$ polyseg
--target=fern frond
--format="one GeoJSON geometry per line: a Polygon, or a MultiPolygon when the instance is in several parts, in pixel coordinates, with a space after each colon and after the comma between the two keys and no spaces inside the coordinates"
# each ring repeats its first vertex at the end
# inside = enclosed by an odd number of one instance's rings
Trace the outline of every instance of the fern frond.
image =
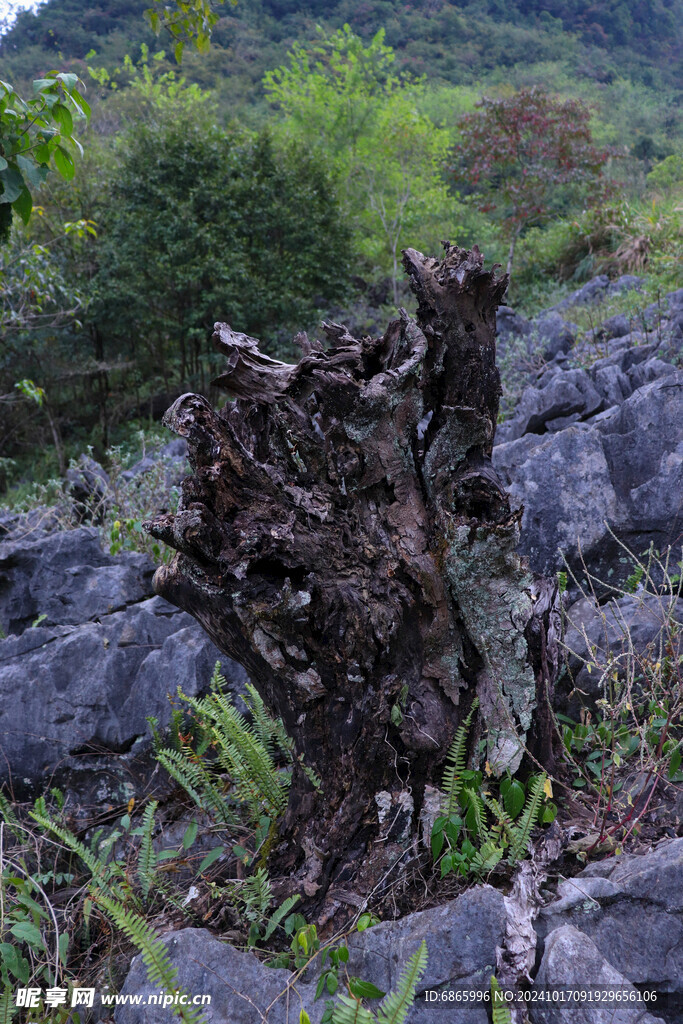
{"type": "Polygon", "coordinates": [[[145,808],[141,823],[142,835],[137,867],[138,877],[144,897],[147,898],[155,883],[157,859],[152,840],[155,823],[155,815],[159,801],[153,800],[145,808]]]}
{"type": "Polygon", "coordinates": [[[286,806],[289,780],[283,780],[275,767],[271,754],[260,740],[256,732],[234,706],[229,695],[217,690],[201,699],[181,695],[198,716],[211,724],[213,740],[219,762],[234,780],[239,797],[249,805],[253,817],[258,818],[265,808],[266,813],[273,817],[278,817],[286,806]]]}
{"type": "Polygon", "coordinates": [[[11,1024],[16,1014],[18,1009],[15,1002],[15,993],[13,988],[6,988],[0,996],[0,1024],[11,1024]]]}
{"type": "Polygon", "coordinates": [[[428,955],[426,943],[423,939],[419,948],[409,959],[401,975],[397,988],[384,999],[377,1012],[377,1024],[403,1024],[408,1012],[414,1001],[417,985],[426,968],[428,955]]]}
{"type": "MultiPolygon", "coordinates": [[[[0,816],[15,837],[21,841],[24,839],[24,835],[19,826],[19,822],[14,812],[13,806],[2,790],[0,790],[0,816]]],[[[0,1017],[0,1024],[2,1023],[0,1017]]]]}
{"type": "Polygon", "coordinates": [[[505,837],[509,843],[514,842],[514,833],[515,827],[513,821],[498,800],[482,792],[481,797],[485,805],[489,810],[495,819],[501,835],[505,837]]]}
{"type": "Polygon", "coordinates": [[[222,823],[233,826],[238,824],[237,818],[229,806],[227,800],[214,783],[212,775],[207,771],[204,762],[192,760],[190,754],[184,749],[179,751],[168,748],[157,753],[156,758],[169,774],[187,793],[200,809],[208,811],[222,823]]]}
{"type": "Polygon", "coordinates": [[[345,993],[339,995],[337,1001],[334,1006],[331,1020],[331,1024],[375,1024],[376,1019],[372,1012],[362,1005],[362,1003],[354,997],[345,993]]]}
{"type": "Polygon", "coordinates": [[[458,809],[458,800],[462,786],[462,774],[466,767],[466,757],[467,737],[474,713],[479,705],[479,699],[475,697],[468,715],[458,728],[448,752],[442,784],[445,793],[444,797],[443,814],[448,817],[458,809]]]}
{"type": "Polygon", "coordinates": [[[280,719],[275,719],[269,712],[262,698],[252,683],[248,682],[246,686],[248,696],[244,697],[244,701],[252,716],[254,730],[258,738],[264,747],[272,756],[277,748],[291,760],[292,740],[287,734],[280,719]]]}
{"type": "Polygon", "coordinates": [[[514,838],[508,858],[508,863],[513,864],[526,854],[531,831],[536,821],[544,794],[544,787],[547,780],[547,773],[543,773],[535,778],[530,787],[520,820],[514,824],[514,838]]]}
{"type": "Polygon", "coordinates": [[[296,894],[287,898],[274,912],[269,919],[268,924],[263,937],[263,941],[267,941],[284,918],[289,914],[300,898],[300,894],[296,894]]]}
{"type": "Polygon", "coordinates": [[[465,812],[465,822],[471,835],[475,835],[481,842],[485,842],[489,836],[489,832],[484,803],[481,794],[470,787],[464,787],[463,792],[469,809],[465,812]]]}
{"type": "Polygon", "coordinates": [[[226,894],[235,902],[244,906],[244,914],[249,921],[260,923],[267,917],[268,909],[272,900],[272,891],[268,874],[265,868],[259,867],[254,874],[242,881],[236,881],[226,884],[225,889],[226,894]]]}
{"type": "MultiPolygon", "coordinates": [[[[176,984],[177,970],[172,964],[162,938],[153,930],[141,916],[125,908],[115,899],[100,893],[95,898],[97,903],[102,907],[113,924],[128,937],[140,952],[147,971],[148,978],[153,986],[176,992],[181,991],[176,984]]],[[[201,1024],[202,1016],[197,1010],[179,1004],[172,1007],[172,1011],[180,1017],[184,1024],[201,1024]]]]}
{"type": "Polygon", "coordinates": [[[56,835],[68,849],[72,850],[84,863],[90,872],[94,885],[111,898],[118,899],[122,897],[120,889],[112,882],[112,877],[116,869],[111,865],[109,865],[90,850],[68,829],[55,822],[50,817],[31,810],[30,815],[43,829],[56,835]]]}
{"type": "Polygon", "coordinates": [[[471,866],[475,873],[480,876],[489,872],[499,863],[503,856],[504,851],[502,847],[496,845],[491,841],[487,841],[477,851],[471,862],[471,866]]]}
{"type": "Polygon", "coordinates": [[[491,980],[492,1012],[492,1020],[493,1024],[512,1024],[511,1011],[504,1001],[501,1001],[502,993],[501,987],[496,978],[492,975],[491,980]]]}

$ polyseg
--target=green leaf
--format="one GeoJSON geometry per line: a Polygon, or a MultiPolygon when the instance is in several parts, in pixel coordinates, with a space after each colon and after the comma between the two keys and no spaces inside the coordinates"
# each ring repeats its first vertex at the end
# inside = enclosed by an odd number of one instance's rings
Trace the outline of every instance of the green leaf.
{"type": "Polygon", "coordinates": [[[0,197],[0,203],[14,203],[26,186],[22,175],[18,169],[12,165],[8,165],[4,170],[0,170],[0,181],[3,186],[3,191],[0,197]]]}
{"type": "Polygon", "coordinates": [[[5,170],[8,166],[7,160],[4,157],[0,156],[0,170],[5,170]]]}
{"type": "Polygon", "coordinates": [[[329,994],[333,996],[336,992],[338,987],[338,978],[334,972],[331,971],[327,973],[326,984],[329,994]]]}
{"type": "Polygon", "coordinates": [[[198,831],[198,824],[196,821],[192,821],[187,827],[183,836],[182,845],[183,850],[187,850],[192,846],[196,839],[198,831]]]}
{"type": "Polygon", "coordinates": [[[440,854],[444,844],[445,839],[445,835],[443,831],[432,835],[431,842],[431,850],[433,859],[436,860],[440,854]]]}
{"type": "Polygon", "coordinates": [[[59,144],[54,151],[54,160],[56,168],[62,177],[66,180],[70,180],[74,177],[75,171],[75,166],[71,155],[59,144]]]}
{"type": "Polygon", "coordinates": [[[682,759],[681,749],[680,747],[675,750],[671,756],[668,772],[669,779],[672,779],[678,770],[682,759]]]}
{"type": "Polygon", "coordinates": [[[510,818],[515,819],[519,814],[524,806],[525,798],[525,794],[524,787],[516,780],[512,780],[505,793],[502,793],[502,785],[501,791],[505,808],[510,818]]]}
{"type": "Polygon", "coordinates": [[[213,849],[204,857],[199,866],[198,870],[199,874],[206,870],[219,859],[224,852],[224,847],[219,847],[213,849]]]}
{"type": "Polygon", "coordinates": [[[26,942],[34,948],[44,949],[43,939],[39,929],[33,924],[27,921],[21,921],[11,927],[10,932],[21,941],[26,942]]]}
{"type": "Polygon", "coordinates": [[[33,81],[32,86],[34,95],[37,95],[45,91],[54,87],[54,79],[42,78],[33,81]]]}
{"type": "Polygon", "coordinates": [[[378,988],[373,984],[354,977],[349,979],[349,988],[351,992],[356,998],[363,999],[377,999],[385,997],[386,993],[378,988]]]}
{"type": "Polygon", "coordinates": [[[32,198],[30,193],[26,187],[12,204],[12,208],[17,212],[25,225],[29,222],[33,206],[32,198]]]}
{"type": "Polygon", "coordinates": [[[58,103],[53,106],[51,113],[54,120],[60,127],[62,134],[66,136],[71,136],[73,129],[73,119],[71,113],[67,107],[63,103],[58,103]]]}
{"type": "Polygon", "coordinates": [[[66,90],[70,93],[76,88],[79,80],[77,75],[73,73],[65,73],[63,72],[56,75],[56,78],[62,82],[66,90]]]}
{"type": "Polygon", "coordinates": [[[558,811],[557,807],[554,803],[550,802],[545,805],[542,808],[540,816],[540,822],[543,824],[551,824],[556,818],[558,811]]]}
{"type": "Polygon", "coordinates": [[[182,57],[184,46],[183,41],[178,41],[174,48],[174,54],[176,62],[179,64],[182,62],[182,57]]]}
{"type": "Polygon", "coordinates": [[[178,852],[174,849],[165,849],[160,852],[157,856],[157,861],[163,861],[175,858],[178,856],[178,852]]]}

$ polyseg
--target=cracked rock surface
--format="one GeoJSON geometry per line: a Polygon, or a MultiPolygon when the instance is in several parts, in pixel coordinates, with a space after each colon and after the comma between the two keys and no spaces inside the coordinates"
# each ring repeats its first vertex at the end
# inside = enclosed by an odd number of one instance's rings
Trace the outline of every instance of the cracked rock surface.
{"type": "Polygon", "coordinates": [[[53,529],[50,519],[17,517],[4,525],[4,537],[0,536],[0,621],[7,636],[0,643],[0,775],[12,781],[16,792],[40,785],[53,775],[88,765],[91,772],[103,761],[113,762],[149,734],[147,716],[156,716],[162,728],[170,721],[171,709],[168,699],[180,687],[191,696],[207,689],[215,662],[220,660],[227,679],[237,688],[247,680],[243,669],[220,654],[193,619],[152,593],[153,564],[147,556],[129,551],[112,557],[102,551],[96,529],[87,526],[68,531],[53,529]]]}

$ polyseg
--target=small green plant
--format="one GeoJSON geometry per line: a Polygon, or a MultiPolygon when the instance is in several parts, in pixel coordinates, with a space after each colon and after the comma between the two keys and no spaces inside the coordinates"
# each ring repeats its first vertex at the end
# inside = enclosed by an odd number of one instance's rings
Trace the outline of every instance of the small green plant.
{"type": "Polygon", "coordinates": [[[490,781],[485,784],[482,771],[466,769],[467,735],[479,701],[475,698],[469,713],[457,730],[449,751],[443,778],[442,812],[435,820],[431,835],[432,858],[439,866],[442,878],[451,873],[480,877],[492,870],[502,859],[506,852],[508,863],[512,865],[525,856],[532,828],[537,823],[549,823],[554,819],[558,808],[548,800],[552,792],[547,774],[533,775],[524,783],[507,775],[501,780],[499,788],[500,800],[493,796],[490,781]]]}
{"type": "Polygon", "coordinates": [[[492,1023],[493,1024],[512,1024],[512,1019],[511,1012],[505,998],[504,994],[496,977],[492,975],[491,980],[492,1023]]]}
{"type": "Polygon", "coordinates": [[[361,982],[357,979],[349,979],[346,986],[347,991],[338,994],[336,1003],[332,1007],[328,1007],[321,1023],[330,1024],[403,1024],[415,999],[417,986],[426,969],[428,956],[426,943],[423,939],[418,949],[408,960],[402,972],[396,989],[387,995],[375,1012],[364,1005],[362,1000],[366,998],[379,998],[384,994],[369,983],[361,982]]]}
{"type": "MultiPolygon", "coordinates": [[[[609,584],[614,598],[630,598],[629,607],[640,605],[661,626],[658,636],[645,647],[637,646],[619,604],[598,605],[597,588],[605,585],[586,571],[582,582],[573,574],[574,585],[598,608],[602,620],[601,643],[592,642],[579,624],[572,624],[583,637],[584,654],[566,649],[595,680],[592,705],[581,707],[578,721],[559,714],[556,722],[564,744],[565,756],[574,776],[573,787],[584,790],[594,801],[593,842],[579,852],[583,856],[608,843],[617,848],[636,831],[661,781],[682,782],[681,762],[683,754],[683,657],[680,652],[680,639],[683,626],[676,616],[681,587],[679,565],[671,566],[671,551],[660,555],[651,548],[640,560],[624,547],[634,567],[621,586],[609,584]],[[642,786],[635,800],[630,793],[614,801],[635,768],[642,786]]],[[[583,697],[582,692],[575,687],[571,697],[583,697]]]]}
{"type": "Polygon", "coordinates": [[[247,684],[245,703],[251,715],[251,724],[235,707],[217,662],[211,682],[211,692],[203,698],[188,697],[180,692],[179,696],[190,715],[190,731],[183,733],[176,719],[178,743],[175,747],[162,747],[158,740],[157,759],[194,802],[216,825],[229,830],[234,839],[241,837],[232,850],[248,864],[259,854],[264,861],[269,837],[286,806],[293,762],[292,744],[281,722],[270,717],[259,694],[251,684],[247,684]],[[276,764],[278,757],[283,767],[276,764]]]}

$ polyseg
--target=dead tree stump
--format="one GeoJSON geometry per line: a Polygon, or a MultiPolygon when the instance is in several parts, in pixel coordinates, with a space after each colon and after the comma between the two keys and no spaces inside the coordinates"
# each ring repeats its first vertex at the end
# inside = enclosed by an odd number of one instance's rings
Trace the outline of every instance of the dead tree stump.
{"type": "Polygon", "coordinates": [[[321,779],[320,793],[297,768],[275,861],[279,873],[291,875],[292,889],[317,898],[346,889],[366,894],[415,838],[426,783],[439,783],[449,742],[476,694],[480,698],[479,735],[486,735],[487,759],[495,772],[518,767],[528,743],[546,761],[551,754],[547,702],[558,662],[554,634],[557,597],[553,583],[535,580],[516,554],[521,512],[513,510],[490,462],[501,389],[495,362],[495,312],[508,280],[484,269],[482,255],[447,245],[441,262],[406,249],[403,261],[419,304],[416,322],[401,311],[380,339],[353,339],[343,325],[322,324],[330,347],[297,336],[303,355],[295,366],[262,355],[255,340],[217,323],[214,340],[227,359],[227,370],[215,381],[236,400],[217,413],[201,395],[184,394],[166,414],[165,424],[188,441],[191,468],[177,515],[159,516],[147,529],[179,552],[170,565],[157,569],[156,592],[195,616],[219,648],[245,666],[269,707],[282,718],[305,762],[321,779]]]}

